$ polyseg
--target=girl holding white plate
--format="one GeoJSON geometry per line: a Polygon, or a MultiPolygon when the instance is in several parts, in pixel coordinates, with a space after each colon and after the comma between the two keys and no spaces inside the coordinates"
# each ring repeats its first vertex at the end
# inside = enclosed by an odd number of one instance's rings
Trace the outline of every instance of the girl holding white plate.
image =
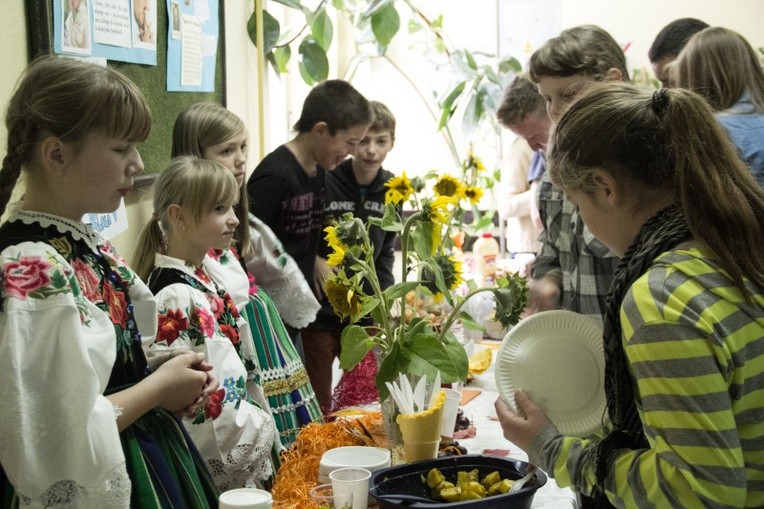
{"type": "Polygon", "coordinates": [[[764,401],[762,397],[764,342],[764,194],[702,98],[681,89],[662,89],[652,93],[627,84],[593,84],[561,117],[553,135],[548,167],[553,181],[565,190],[593,234],[622,258],[609,294],[604,335],[606,408],[611,421],[601,440],[562,435],[540,407],[520,389],[513,395],[519,411],[515,414],[501,398],[495,404],[505,437],[528,452],[530,461],[555,477],[558,483],[621,507],[764,507],[764,401]]]}

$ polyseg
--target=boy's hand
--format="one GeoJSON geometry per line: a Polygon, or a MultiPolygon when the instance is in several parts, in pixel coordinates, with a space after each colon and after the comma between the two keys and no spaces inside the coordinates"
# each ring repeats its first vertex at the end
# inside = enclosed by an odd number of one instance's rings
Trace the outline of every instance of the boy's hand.
{"type": "Polygon", "coordinates": [[[324,284],[327,278],[333,274],[338,272],[339,269],[334,267],[329,266],[325,258],[318,256],[317,255],[314,266],[313,283],[313,289],[316,296],[319,301],[322,299],[324,284]]]}

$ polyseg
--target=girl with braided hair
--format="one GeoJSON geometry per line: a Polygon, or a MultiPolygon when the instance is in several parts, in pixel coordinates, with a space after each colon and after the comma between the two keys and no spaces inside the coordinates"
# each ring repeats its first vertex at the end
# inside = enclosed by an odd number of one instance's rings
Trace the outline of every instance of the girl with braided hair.
{"type": "Polygon", "coordinates": [[[528,452],[530,461],[553,475],[559,483],[622,507],[764,507],[764,257],[764,195],[705,101],[693,92],[679,89],[662,89],[653,93],[625,84],[594,84],[563,113],[553,135],[548,165],[553,182],[564,189],[595,236],[622,258],[608,296],[604,333],[606,405],[611,422],[600,439],[563,436],[522,390],[515,394],[520,414],[513,413],[501,399],[495,404],[505,437],[528,452]]]}
{"type": "Polygon", "coordinates": [[[24,199],[0,228],[0,408],[0,507],[131,507],[152,508],[175,507],[204,508],[217,506],[217,492],[196,449],[176,415],[194,414],[218,385],[202,355],[187,351],[166,357],[151,370],[142,349],[142,341],[151,340],[156,331],[157,309],[150,291],[104,239],[80,220],[87,213],[112,213],[132,187],[135,176],[144,170],[136,145],[148,137],[152,113],[137,86],[116,70],[70,59],[43,57],[27,67],[7,108],[8,151],[0,171],[0,212],[4,211],[22,168],[26,173],[24,199]]]}

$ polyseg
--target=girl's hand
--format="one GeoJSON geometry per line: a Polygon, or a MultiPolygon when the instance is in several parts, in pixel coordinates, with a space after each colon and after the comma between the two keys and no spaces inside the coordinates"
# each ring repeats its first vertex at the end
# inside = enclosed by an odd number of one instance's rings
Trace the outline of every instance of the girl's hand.
{"type": "Polygon", "coordinates": [[[205,398],[217,388],[217,381],[210,373],[211,366],[204,362],[204,354],[189,351],[177,355],[163,363],[152,376],[158,377],[157,383],[162,386],[161,395],[157,405],[167,411],[178,413],[195,404],[201,399],[205,398]],[[210,390],[211,385],[215,385],[214,389],[210,390]]]}
{"type": "Polygon", "coordinates": [[[515,400],[519,413],[513,412],[507,404],[499,397],[495,402],[495,407],[503,432],[504,437],[527,453],[529,452],[533,441],[537,434],[547,425],[551,422],[543,410],[534,403],[523,390],[519,389],[515,394],[515,400]]]}
{"type": "Polygon", "coordinates": [[[213,366],[205,361],[203,361],[192,367],[207,374],[207,381],[204,386],[201,395],[192,404],[176,413],[182,418],[190,418],[197,414],[198,411],[202,409],[207,402],[208,397],[215,392],[219,387],[219,381],[212,373],[213,366]]]}

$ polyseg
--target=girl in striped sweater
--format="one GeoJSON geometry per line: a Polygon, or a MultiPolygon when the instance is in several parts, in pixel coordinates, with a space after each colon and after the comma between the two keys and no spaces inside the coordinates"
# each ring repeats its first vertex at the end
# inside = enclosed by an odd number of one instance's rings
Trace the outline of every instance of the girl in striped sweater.
{"type": "Polygon", "coordinates": [[[548,160],[552,181],[564,189],[595,236],[622,258],[609,293],[604,332],[607,406],[611,422],[600,439],[563,436],[522,390],[514,395],[523,415],[513,413],[501,399],[495,404],[505,437],[528,452],[530,460],[554,476],[559,483],[620,507],[764,507],[764,248],[764,195],[703,99],[689,91],[664,88],[653,93],[622,83],[593,84],[562,116],[554,133],[548,160]]]}

